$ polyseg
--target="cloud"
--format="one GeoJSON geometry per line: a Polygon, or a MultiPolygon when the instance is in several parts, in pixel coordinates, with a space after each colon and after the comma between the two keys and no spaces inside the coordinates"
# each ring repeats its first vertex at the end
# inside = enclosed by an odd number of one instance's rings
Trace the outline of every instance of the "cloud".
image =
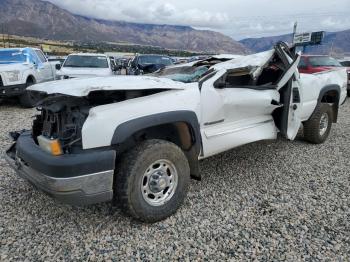
{"type": "Polygon", "coordinates": [[[168,3],[164,3],[157,6],[154,11],[154,14],[158,16],[156,17],[165,18],[170,17],[176,15],[177,10],[176,9],[174,6],[168,3]]]}
{"type": "Polygon", "coordinates": [[[291,32],[295,21],[298,21],[298,30],[302,32],[314,30],[336,31],[350,28],[350,18],[347,10],[350,10],[350,0],[344,0],[325,1],[313,0],[283,0],[279,1],[271,0],[222,0],[218,1],[212,0],[134,0],[130,1],[120,0],[47,0],[74,13],[90,17],[111,20],[116,20],[140,23],[186,25],[201,29],[210,29],[222,32],[237,39],[248,37],[270,36],[271,35],[286,34],[291,32]]]}
{"type": "Polygon", "coordinates": [[[336,29],[343,26],[344,24],[346,25],[350,25],[350,18],[341,19],[341,18],[332,17],[328,17],[321,21],[321,25],[324,27],[330,28],[332,29],[336,29]]]}
{"type": "Polygon", "coordinates": [[[140,23],[169,24],[194,26],[199,27],[222,28],[229,20],[227,14],[222,12],[214,12],[197,8],[190,8],[180,9],[171,3],[160,1],[136,0],[128,2],[124,1],[100,0],[81,0],[77,1],[63,0],[48,0],[51,2],[76,14],[83,15],[95,18],[104,19],[120,20],[124,21],[140,23]]]}

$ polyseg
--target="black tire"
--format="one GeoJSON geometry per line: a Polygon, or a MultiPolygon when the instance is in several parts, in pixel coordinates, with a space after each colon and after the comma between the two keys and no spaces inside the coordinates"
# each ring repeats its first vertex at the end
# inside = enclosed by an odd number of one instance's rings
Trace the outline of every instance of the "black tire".
{"type": "MultiPolygon", "coordinates": [[[[114,189],[115,191],[115,201],[117,205],[121,207],[122,211],[143,222],[152,223],[165,219],[175,213],[183,202],[187,194],[190,177],[190,170],[187,158],[179,147],[172,143],[162,140],[147,140],[127,152],[122,156],[116,172],[114,189]],[[172,196],[164,204],[157,206],[150,204],[145,200],[145,192],[147,191],[142,188],[145,184],[145,175],[153,163],[164,160],[171,161],[177,172],[177,185],[173,191],[172,196]]],[[[146,185],[148,183],[146,177],[146,185]]]]}
{"type": "Polygon", "coordinates": [[[347,96],[350,97],[350,90],[347,90],[347,96]]]}
{"type": "MultiPolygon", "coordinates": [[[[25,108],[31,108],[35,106],[38,103],[39,99],[36,95],[26,90],[24,92],[19,98],[21,106],[25,108]]],[[[28,79],[26,84],[26,88],[34,84],[33,80],[28,79]]]]}
{"type": "Polygon", "coordinates": [[[329,104],[321,103],[316,108],[313,114],[309,120],[305,122],[304,123],[304,139],[309,142],[315,144],[319,144],[324,143],[327,139],[330,133],[332,125],[332,109],[330,105],[329,104]],[[323,122],[323,127],[320,120],[325,118],[324,117],[328,119],[327,123],[323,122]]]}

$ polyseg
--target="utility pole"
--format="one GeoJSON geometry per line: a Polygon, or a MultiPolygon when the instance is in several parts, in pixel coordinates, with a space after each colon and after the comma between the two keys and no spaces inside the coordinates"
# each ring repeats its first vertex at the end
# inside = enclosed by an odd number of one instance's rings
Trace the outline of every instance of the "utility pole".
{"type": "Polygon", "coordinates": [[[3,43],[3,48],[7,47],[5,45],[5,39],[4,30],[4,26],[2,23],[2,29],[3,43]]]}
{"type": "Polygon", "coordinates": [[[334,42],[332,42],[331,47],[329,54],[331,56],[333,56],[333,48],[334,42]]]}
{"type": "Polygon", "coordinates": [[[293,34],[293,43],[294,41],[294,36],[296,35],[298,23],[296,22],[294,23],[293,34]]]}
{"type": "MultiPolygon", "coordinates": [[[[292,41],[292,45],[294,45],[294,41],[297,30],[298,22],[297,24],[297,20],[294,24],[293,30],[292,41]]],[[[297,53],[297,47],[295,47],[295,53],[297,53]]]]}

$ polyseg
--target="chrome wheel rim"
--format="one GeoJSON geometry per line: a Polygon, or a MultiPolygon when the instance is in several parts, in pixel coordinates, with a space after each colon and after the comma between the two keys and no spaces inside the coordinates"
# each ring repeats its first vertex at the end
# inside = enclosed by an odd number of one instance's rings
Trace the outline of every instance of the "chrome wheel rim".
{"type": "Polygon", "coordinates": [[[329,118],[327,113],[323,113],[320,120],[319,131],[320,136],[324,136],[327,131],[329,122],[329,118]]]}
{"type": "Polygon", "coordinates": [[[177,170],[175,166],[171,161],[167,160],[158,160],[151,164],[146,170],[143,176],[141,183],[141,187],[142,195],[145,201],[152,206],[159,206],[163,205],[170,200],[173,196],[177,187],[178,181],[178,175],[177,170]]]}

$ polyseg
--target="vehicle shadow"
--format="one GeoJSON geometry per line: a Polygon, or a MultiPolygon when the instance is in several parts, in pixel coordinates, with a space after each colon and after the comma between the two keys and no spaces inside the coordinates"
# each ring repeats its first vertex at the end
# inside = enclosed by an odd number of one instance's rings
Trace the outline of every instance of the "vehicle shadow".
{"type": "Polygon", "coordinates": [[[1,107],[15,107],[22,108],[19,103],[19,100],[15,98],[11,98],[3,99],[0,98],[0,109],[1,111],[1,107]]]}
{"type": "MultiPolygon", "coordinates": [[[[288,156],[287,152],[293,148],[303,148],[305,143],[302,139],[302,133],[299,133],[296,141],[292,142],[280,137],[276,140],[258,142],[236,148],[218,155],[211,157],[200,162],[200,171],[202,175],[202,182],[191,180],[189,195],[181,209],[185,209],[194,208],[194,210],[200,210],[200,206],[206,201],[203,196],[211,194],[212,188],[219,188],[223,191],[230,193],[238,192],[244,190],[248,187],[259,188],[266,188],[270,186],[269,184],[270,179],[263,177],[266,176],[271,177],[288,156]]],[[[114,206],[110,203],[106,203],[80,207],[67,205],[61,203],[45,195],[41,192],[37,192],[35,188],[17,177],[13,177],[13,184],[20,184],[20,186],[25,188],[24,192],[19,192],[15,193],[16,189],[12,190],[20,200],[16,208],[18,208],[20,213],[35,213],[45,218],[45,222],[41,219],[42,223],[46,223],[55,224],[55,221],[64,221],[67,228],[72,227],[82,235],[95,234],[111,229],[116,226],[120,227],[127,226],[136,229],[142,229],[146,227],[158,228],[164,226],[167,220],[152,225],[148,225],[137,221],[122,213],[120,209],[114,206]]],[[[15,106],[14,102],[9,102],[8,106],[15,106]]],[[[277,172],[286,172],[285,167],[277,172]]],[[[31,226],[37,227],[38,223],[31,226]]],[[[208,201],[207,205],[212,205],[208,201]]],[[[57,228],[58,231],[62,229],[57,228]]]]}

